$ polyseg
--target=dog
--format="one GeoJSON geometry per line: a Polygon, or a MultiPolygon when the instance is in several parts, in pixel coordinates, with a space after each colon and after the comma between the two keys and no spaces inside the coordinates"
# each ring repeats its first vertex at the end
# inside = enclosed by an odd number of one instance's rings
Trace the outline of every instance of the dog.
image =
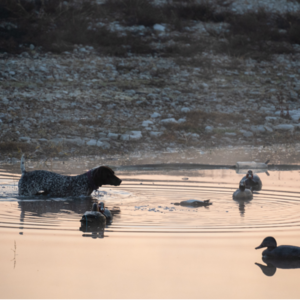
{"type": "Polygon", "coordinates": [[[82,196],[89,196],[95,190],[96,190],[103,185],[110,185],[119,186],[123,180],[114,175],[114,171],[110,168],[105,166],[101,166],[93,169],[83,174],[75,176],[65,176],[53,172],[42,170],[37,170],[29,172],[25,171],[25,158],[23,154],[21,161],[21,167],[22,175],[18,184],[19,196],[28,196],[45,195],[53,197],[82,196]]]}

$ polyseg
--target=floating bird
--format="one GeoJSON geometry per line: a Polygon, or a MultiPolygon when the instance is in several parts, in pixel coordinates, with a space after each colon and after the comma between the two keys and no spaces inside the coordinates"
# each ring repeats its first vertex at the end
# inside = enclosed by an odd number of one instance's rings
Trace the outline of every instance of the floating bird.
{"type": "Polygon", "coordinates": [[[98,211],[98,207],[97,203],[94,203],[92,209],[92,211],[86,211],[84,215],[82,217],[80,221],[83,225],[89,226],[97,224],[102,225],[104,224],[105,227],[106,222],[106,218],[104,214],[103,214],[98,211]]]}
{"type": "Polygon", "coordinates": [[[182,201],[179,203],[171,203],[175,205],[187,206],[194,207],[207,206],[212,205],[212,204],[209,199],[207,200],[199,200],[189,199],[191,200],[182,201]]]}
{"type": "Polygon", "coordinates": [[[251,200],[253,199],[253,195],[251,191],[251,190],[246,188],[246,185],[244,180],[241,180],[239,187],[239,189],[234,192],[233,195],[233,199],[236,200],[251,200]]]}
{"type": "Polygon", "coordinates": [[[261,180],[258,175],[255,174],[254,175],[252,170],[249,170],[246,175],[240,180],[245,182],[246,189],[250,189],[256,191],[260,191],[262,188],[262,184],[261,180]]]}
{"type": "Polygon", "coordinates": [[[267,237],[262,241],[261,245],[255,248],[256,249],[267,247],[267,249],[262,252],[262,256],[265,257],[279,258],[292,259],[298,258],[300,261],[300,247],[294,246],[282,245],[277,247],[277,243],[274,237],[267,237]]]}

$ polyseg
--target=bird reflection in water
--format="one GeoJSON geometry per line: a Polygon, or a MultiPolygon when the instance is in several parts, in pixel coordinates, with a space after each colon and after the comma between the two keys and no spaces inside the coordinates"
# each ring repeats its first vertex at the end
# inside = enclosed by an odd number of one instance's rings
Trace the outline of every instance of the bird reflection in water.
{"type": "Polygon", "coordinates": [[[259,266],[263,273],[267,276],[273,276],[275,273],[277,269],[296,269],[300,268],[300,258],[288,259],[270,258],[266,257],[262,257],[263,262],[267,264],[265,265],[258,263],[254,263],[258,266],[259,266]]]}
{"type": "Polygon", "coordinates": [[[234,200],[237,204],[238,202],[238,207],[240,212],[240,216],[243,217],[244,217],[246,208],[246,205],[251,204],[249,203],[253,200],[234,200]]]}

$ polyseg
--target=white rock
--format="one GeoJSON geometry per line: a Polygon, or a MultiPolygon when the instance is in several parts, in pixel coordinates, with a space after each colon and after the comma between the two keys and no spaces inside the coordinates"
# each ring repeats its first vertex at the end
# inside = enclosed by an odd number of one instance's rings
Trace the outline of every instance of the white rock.
{"type": "Polygon", "coordinates": [[[276,130],[289,131],[294,131],[294,127],[295,129],[294,125],[290,124],[281,124],[274,126],[275,131],[276,130]]]}
{"type": "Polygon", "coordinates": [[[162,115],[156,112],[155,111],[152,115],[151,113],[151,118],[156,118],[161,116],[162,115]]]}
{"type": "Polygon", "coordinates": [[[96,145],[99,147],[103,148],[104,149],[110,149],[110,144],[108,142],[104,141],[98,141],[96,145]]]}
{"type": "Polygon", "coordinates": [[[119,134],[112,133],[108,133],[108,138],[115,140],[117,140],[119,136],[119,134]]]}
{"type": "Polygon", "coordinates": [[[166,29],[166,27],[162,25],[158,24],[155,24],[153,27],[154,30],[160,32],[164,32],[166,29]]]}
{"type": "Polygon", "coordinates": [[[31,138],[29,137],[19,137],[19,140],[25,142],[30,142],[31,138]]]}
{"type": "Polygon", "coordinates": [[[89,146],[96,146],[97,144],[97,140],[93,139],[89,140],[86,144],[89,146]]]}
{"type": "Polygon", "coordinates": [[[44,143],[48,142],[48,139],[42,138],[37,140],[40,141],[38,142],[44,143]]]}
{"type": "Polygon", "coordinates": [[[2,103],[6,105],[9,103],[9,100],[5,97],[2,98],[2,103]]]}
{"type": "Polygon", "coordinates": [[[191,111],[190,108],[186,107],[184,107],[180,110],[182,111],[180,112],[187,113],[191,111]]]}
{"type": "Polygon", "coordinates": [[[244,137],[249,138],[247,137],[251,137],[254,135],[252,134],[254,133],[245,131],[243,134],[244,137]]]}
{"type": "Polygon", "coordinates": [[[141,131],[131,131],[130,138],[130,140],[138,140],[142,138],[142,134],[141,131]]]}
{"type": "Polygon", "coordinates": [[[209,133],[213,131],[214,127],[212,126],[206,126],[205,128],[205,132],[209,133]]]}
{"type": "Polygon", "coordinates": [[[128,134],[122,134],[120,138],[121,140],[125,141],[129,141],[130,139],[130,135],[128,134]]]}
{"type": "Polygon", "coordinates": [[[186,119],[185,118],[181,118],[176,122],[181,123],[187,122],[186,121],[186,119]]]}
{"type": "Polygon", "coordinates": [[[256,126],[254,125],[250,127],[250,130],[255,133],[262,133],[266,132],[266,131],[263,125],[258,125],[256,126]]]}
{"type": "Polygon", "coordinates": [[[177,124],[178,122],[173,118],[167,118],[169,119],[164,119],[160,121],[162,124],[177,124]]]}
{"type": "Polygon", "coordinates": [[[157,132],[151,131],[150,134],[150,136],[155,137],[159,137],[164,133],[162,132],[157,132]]]}
{"type": "Polygon", "coordinates": [[[148,127],[149,125],[153,125],[153,122],[149,120],[147,121],[143,121],[142,126],[144,127],[148,127]]]}
{"type": "Polygon", "coordinates": [[[236,136],[236,133],[232,132],[225,132],[224,134],[228,136],[236,136]]]}

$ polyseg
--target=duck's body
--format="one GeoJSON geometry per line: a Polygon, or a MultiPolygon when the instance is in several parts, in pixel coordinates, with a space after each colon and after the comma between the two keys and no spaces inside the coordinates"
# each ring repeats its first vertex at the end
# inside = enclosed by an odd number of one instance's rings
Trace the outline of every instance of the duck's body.
{"type": "Polygon", "coordinates": [[[300,261],[300,247],[295,246],[283,245],[277,247],[277,243],[275,239],[272,237],[268,237],[263,240],[263,241],[260,246],[259,246],[254,249],[258,249],[266,247],[268,248],[262,252],[262,256],[265,257],[277,258],[288,259],[299,259],[300,261]]]}
{"type": "Polygon", "coordinates": [[[250,189],[246,189],[245,182],[246,181],[241,181],[239,187],[239,189],[234,192],[232,197],[233,197],[234,200],[241,200],[245,201],[254,199],[253,198],[253,195],[250,189]]]}
{"type": "Polygon", "coordinates": [[[208,206],[213,204],[209,201],[211,200],[199,200],[189,199],[191,200],[182,201],[179,203],[172,203],[175,205],[188,206],[193,207],[208,206]]]}
{"type": "Polygon", "coordinates": [[[101,224],[106,223],[106,218],[103,214],[98,211],[96,202],[93,205],[92,211],[86,211],[84,215],[82,217],[80,221],[82,223],[90,225],[93,224],[101,224]]]}
{"type": "Polygon", "coordinates": [[[246,189],[251,189],[255,191],[260,191],[262,188],[262,182],[258,175],[254,174],[253,174],[252,170],[249,170],[246,175],[241,179],[241,183],[242,181],[246,181],[245,182],[246,189]]]}

